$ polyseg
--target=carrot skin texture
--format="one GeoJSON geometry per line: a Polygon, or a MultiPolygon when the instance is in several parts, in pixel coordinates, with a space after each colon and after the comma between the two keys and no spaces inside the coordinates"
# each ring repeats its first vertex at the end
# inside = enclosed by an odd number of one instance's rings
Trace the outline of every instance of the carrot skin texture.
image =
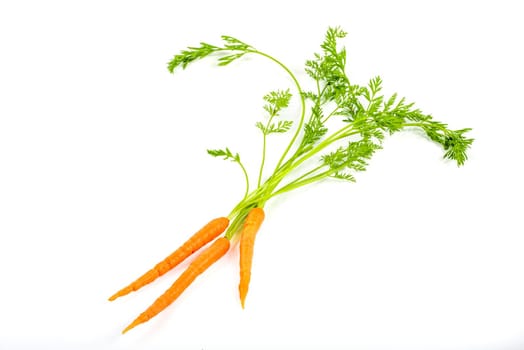
{"type": "Polygon", "coordinates": [[[265,217],[264,209],[260,208],[253,208],[248,214],[246,218],[241,232],[240,241],[240,276],[239,291],[242,308],[244,308],[246,298],[248,291],[251,276],[252,258],[253,260],[255,237],[265,217]]]}
{"type": "Polygon", "coordinates": [[[166,308],[175,301],[194,280],[214,263],[226,254],[230,247],[230,243],[228,239],[223,236],[215,241],[195,259],[164,294],[157,298],[153,304],[136,318],[131,324],[124,329],[122,333],[125,333],[136,326],[148,321],[166,308]]]}
{"type": "Polygon", "coordinates": [[[223,233],[229,224],[229,219],[225,217],[220,217],[212,220],[198,231],[192,236],[176,250],[136,280],[113,295],[108,300],[112,301],[119,297],[126,295],[137,290],[153,281],[175,267],[202,247],[223,233]]]}

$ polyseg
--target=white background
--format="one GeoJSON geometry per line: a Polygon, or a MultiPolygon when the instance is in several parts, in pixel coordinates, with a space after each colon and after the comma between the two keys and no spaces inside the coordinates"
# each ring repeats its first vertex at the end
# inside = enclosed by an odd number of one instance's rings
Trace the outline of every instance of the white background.
{"type": "MultiPolygon", "coordinates": [[[[522,20],[519,1],[273,1],[194,1],[1,1],[0,14],[0,349],[367,349],[372,350],[413,349],[524,349],[524,252],[522,144],[522,20]],[[453,128],[472,127],[475,140],[468,163],[462,169],[441,159],[442,151],[417,133],[407,131],[388,138],[366,172],[357,175],[357,184],[326,181],[268,202],[266,219],[257,240],[251,287],[245,311],[239,306],[237,291],[238,273],[236,248],[194,283],[178,301],[154,319],[122,336],[119,332],[168,287],[184,267],[179,267],[143,290],[111,303],[106,298],[168,254],[212,217],[227,215],[244,191],[241,174],[234,164],[209,157],[205,149],[228,146],[241,154],[254,175],[261,139],[253,124],[262,117],[262,95],[273,89],[293,87],[283,71],[260,58],[250,57],[220,69],[209,59],[170,76],[165,64],[176,52],[202,41],[217,43],[221,34],[233,35],[282,60],[304,81],[303,64],[317,50],[328,26],[341,25],[350,34],[342,41],[348,51],[348,75],[361,85],[377,74],[383,78],[385,93],[397,92],[453,128]]],[[[281,150],[271,148],[270,162],[281,150]]],[[[292,104],[288,119],[298,111],[292,104]]],[[[269,141],[278,146],[278,136],[269,141]]]]}

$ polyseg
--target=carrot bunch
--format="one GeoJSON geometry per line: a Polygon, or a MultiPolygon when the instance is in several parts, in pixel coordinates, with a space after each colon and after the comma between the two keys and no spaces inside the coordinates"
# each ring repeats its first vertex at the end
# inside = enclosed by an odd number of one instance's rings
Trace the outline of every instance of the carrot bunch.
{"type": "MultiPolygon", "coordinates": [[[[230,239],[226,237],[217,238],[229,226],[229,219],[225,217],[219,217],[211,221],[193,235],[183,244],[171,254],[137,279],[110,297],[108,301],[113,301],[119,297],[124,296],[145,286],[175,267],[211,241],[214,241],[198,255],[172,285],[129,325],[121,333],[125,333],[136,326],[148,321],[166,308],[178,298],[194,280],[228,252],[230,248],[230,239]]],[[[240,261],[240,281],[239,286],[241,302],[243,307],[249,284],[254,247],[254,238],[264,218],[264,212],[262,208],[252,208],[248,214],[243,228],[240,233],[241,240],[240,261]]]]}
{"type": "Polygon", "coordinates": [[[297,92],[300,108],[297,120],[282,119],[282,115],[290,103],[292,96],[289,89],[272,91],[264,96],[264,119],[255,123],[262,135],[261,159],[255,189],[250,190],[250,177],[239,155],[228,148],[207,150],[211,156],[220,157],[238,164],[245,178],[245,191],[243,197],[227,217],[220,217],[210,221],[171,254],[137,279],[110,297],[111,301],[137,290],[150,283],[195,253],[201,251],[167,291],[155,300],[153,304],[124,329],[124,333],[138,325],[147,321],[169,306],[186,290],[193,281],[230,250],[230,240],[237,235],[240,239],[240,279],[238,288],[241,305],[244,306],[250,284],[255,238],[265,217],[264,207],[268,201],[275,197],[318,181],[329,179],[353,181],[355,173],[366,169],[369,160],[382,146],[382,140],[388,135],[407,129],[417,128],[422,130],[430,140],[441,145],[445,152],[444,158],[454,160],[460,167],[467,159],[467,151],[474,140],[465,136],[470,129],[451,130],[443,123],[435,120],[395,94],[387,98],[381,94],[382,80],[378,77],[370,79],[368,85],[359,85],[351,82],[345,71],[346,63],[346,49],[338,47],[338,40],[345,37],[346,33],[340,28],[329,28],[321,45],[322,51],[306,62],[305,72],[313,81],[311,90],[304,90],[292,70],[274,57],[230,36],[222,36],[223,44],[219,46],[204,43],[179,52],[167,65],[172,74],[177,67],[184,68],[191,63],[209,56],[218,57],[218,66],[224,66],[247,55],[258,55],[276,64],[288,75],[297,92]],[[272,173],[265,173],[267,147],[269,135],[291,133],[290,141],[284,149],[272,173]]]}

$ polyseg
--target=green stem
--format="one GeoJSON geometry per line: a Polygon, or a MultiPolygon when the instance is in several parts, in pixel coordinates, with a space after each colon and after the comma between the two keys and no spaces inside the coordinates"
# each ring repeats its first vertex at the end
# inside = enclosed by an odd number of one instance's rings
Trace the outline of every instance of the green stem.
{"type": "MultiPolygon", "coordinates": [[[[257,183],[257,187],[259,187],[261,183],[263,173],[263,169],[265,164],[266,152],[266,141],[267,135],[266,131],[263,131],[263,142],[262,153],[261,162],[258,179],[257,183]]],[[[275,115],[271,115],[265,127],[265,130],[268,130],[270,124],[275,115]]]]}
{"type": "Polygon", "coordinates": [[[260,200],[264,197],[263,194],[267,191],[266,186],[267,188],[267,182],[266,182],[250,193],[235,206],[228,216],[230,219],[235,217],[247,207],[251,207],[260,206],[261,202],[260,200]]]}
{"type": "Polygon", "coordinates": [[[266,136],[267,136],[264,132],[263,137],[263,142],[262,153],[261,162],[258,179],[257,183],[257,187],[259,187],[260,186],[265,162],[266,154],[266,136]]]}
{"type": "MultiPolygon", "coordinates": [[[[429,124],[431,123],[421,122],[413,122],[411,123],[404,123],[402,126],[402,128],[407,127],[416,127],[423,128],[429,124]]],[[[444,126],[437,124],[433,124],[434,127],[436,127],[442,131],[446,135],[450,133],[450,130],[446,129],[444,126]]]]}
{"type": "Polygon", "coordinates": [[[319,143],[308,152],[296,159],[296,160],[293,164],[293,169],[297,167],[305,161],[313,156],[333,143],[343,138],[354,135],[360,133],[357,131],[353,131],[353,126],[350,124],[348,124],[331,135],[319,143]]]}
{"type": "Polygon", "coordinates": [[[339,110],[340,106],[338,106],[321,122],[324,123],[325,123],[339,110]]]}
{"type": "MultiPolygon", "coordinates": [[[[320,180],[330,176],[345,167],[345,165],[336,168],[332,168],[314,176],[308,177],[307,176],[317,171],[325,165],[321,165],[285,185],[278,190],[273,192],[270,198],[320,180]]],[[[348,132],[352,129],[346,126],[333,134],[322,142],[298,160],[294,165],[292,169],[286,172],[278,182],[279,182],[293,169],[299,166],[298,165],[337,140],[360,133],[357,131],[348,132]]],[[[404,123],[401,127],[424,127],[425,123],[421,122],[415,122],[411,123],[404,123]]],[[[439,128],[446,133],[448,130],[443,127],[439,128]]]]}
{"type": "MultiPolygon", "coordinates": [[[[292,181],[281,188],[279,190],[272,193],[272,197],[279,195],[283,193],[291,191],[303,186],[316,182],[330,176],[334,174],[338,171],[345,167],[345,165],[335,168],[331,168],[321,173],[314,176],[309,177],[305,176],[302,176],[292,181]],[[302,179],[299,181],[297,180],[302,179]]],[[[315,170],[316,171],[326,165],[319,166],[315,170]]],[[[305,175],[313,173],[312,171],[305,175]]]]}
{"type": "MultiPolygon", "coordinates": [[[[358,134],[359,132],[354,130],[351,124],[349,124],[328,137],[318,144],[308,152],[298,158],[289,161],[282,167],[275,172],[272,177],[268,179],[264,185],[267,186],[267,193],[264,199],[264,203],[276,194],[275,190],[283,179],[292,171],[297,168],[305,161],[309,159],[333,143],[343,138],[358,134]]],[[[320,180],[320,178],[316,178],[314,181],[320,180]]]]}
{"type": "Polygon", "coordinates": [[[246,187],[243,199],[245,199],[247,196],[249,192],[249,177],[247,172],[242,162],[238,161],[238,163],[240,166],[244,175],[246,184],[246,187]]]}
{"type": "Polygon", "coordinates": [[[298,126],[295,133],[292,138],[278,162],[275,168],[275,171],[280,168],[281,165],[284,160],[301,132],[304,121],[306,108],[305,103],[305,98],[303,94],[303,91],[296,77],[287,66],[275,58],[265,53],[255,50],[251,50],[250,52],[258,54],[269,59],[274,62],[286,71],[293,81],[298,91],[301,103],[301,114],[298,126]]]}
{"type": "Polygon", "coordinates": [[[294,181],[281,188],[277,191],[273,192],[272,197],[279,195],[283,193],[291,191],[303,186],[316,182],[334,174],[339,169],[330,169],[322,173],[304,179],[296,182],[294,181]]]}
{"type": "Polygon", "coordinates": [[[244,220],[247,215],[249,209],[248,208],[244,208],[242,212],[235,216],[231,223],[226,232],[225,237],[230,240],[239,230],[244,220]]]}
{"type": "Polygon", "coordinates": [[[294,184],[299,182],[305,178],[321,169],[326,166],[325,164],[321,164],[315,168],[296,178],[285,185],[281,188],[287,187],[294,184]]]}

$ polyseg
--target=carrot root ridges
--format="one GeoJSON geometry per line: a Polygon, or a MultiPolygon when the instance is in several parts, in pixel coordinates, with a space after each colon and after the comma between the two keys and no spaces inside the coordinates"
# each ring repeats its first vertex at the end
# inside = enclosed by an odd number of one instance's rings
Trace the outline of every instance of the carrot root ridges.
{"type": "Polygon", "coordinates": [[[125,287],[110,297],[109,300],[112,301],[119,297],[129,294],[152,282],[157,278],[175,267],[198,250],[224,232],[229,224],[229,219],[225,217],[220,217],[212,220],[192,236],[181,246],[171,254],[129,285],[125,287]]]}
{"type": "Polygon", "coordinates": [[[122,333],[126,332],[138,325],[148,321],[150,319],[162,311],[177,299],[182,293],[194,280],[214,263],[227,253],[231,244],[228,239],[223,236],[215,241],[194,260],[172,285],[169,289],[164,292],[152,305],[135,319],[129,326],[124,329],[122,333]]]}
{"type": "Polygon", "coordinates": [[[240,234],[240,276],[239,291],[242,308],[244,308],[246,298],[250,283],[252,262],[254,250],[255,237],[265,217],[265,214],[262,208],[252,208],[245,219],[244,225],[240,234]]]}

